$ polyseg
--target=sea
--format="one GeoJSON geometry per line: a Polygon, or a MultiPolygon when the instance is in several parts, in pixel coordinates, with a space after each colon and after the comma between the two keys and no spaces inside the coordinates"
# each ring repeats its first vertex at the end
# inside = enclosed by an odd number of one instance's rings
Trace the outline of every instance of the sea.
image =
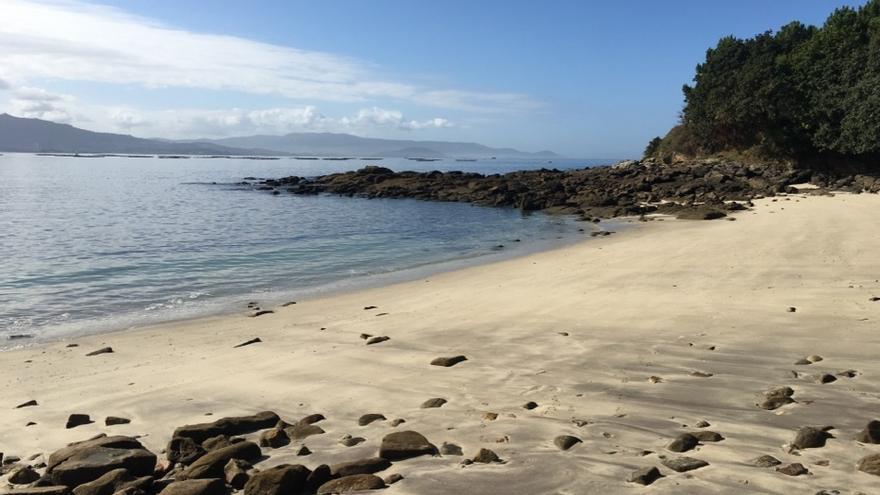
{"type": "Polygon", "coordinates": [[[368,199],[322,195],[315,196],[273,195],[240,185],[244,177],[270,178],[294,175],[307,177],[356,169],[372,163],[400,171],[460,170],[488,174],[543,168],[571,169],[613,163],[612,159],[496,160],[419,162],[400,158],[331,160],[216,158],[199,157],[177,158],[106,156],[43,156],[31,154],[0,155],[0,349],[201,316],[244,312],[250,300],[268,307],[279,303],[415,279],[440,272],[544,250],[587,238],[579,229],[586,226],[574,218],[463,204],[400,199],[368,199]]]}

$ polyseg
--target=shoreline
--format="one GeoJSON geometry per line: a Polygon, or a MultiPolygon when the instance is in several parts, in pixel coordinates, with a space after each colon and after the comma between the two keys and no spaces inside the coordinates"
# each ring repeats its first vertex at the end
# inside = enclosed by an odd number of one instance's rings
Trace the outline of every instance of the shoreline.
{"type": "Polygon", "coordinates": [[[0,432],[7,455],[46,455],[64,445],[99,433],[137,435],[147,448],[159,454],[177,426],[272,410],[288,421],[319,412],[328,418],[319,424],[326,433],[278,449],[264,448],[259,470],[285,462],[313,467],[375,456],[382,436],[401,429],[417,430],[439,447],[444,441],[461,446],[464,454],[396,461],[391,471],[405,476],[385,494],[480,493],[631,493],[643,488],[625,480],[635,468],[658,467],[664,476],[651,485],[652,493],[694,494],[711,492],[810,493],[823,489],[872,490],[877,477],[855,470],[857,460],[880,449],[853,439],[877,413],[878,381],[876,319],[880,317],[880,285],[872,274],[880,270],[880,234],[873,227],[880,196],[840,194],[832,197],[795,195],[757,200],[755,210],[736,212],[737,221],[648,223],[627,233],[402,283],[309,300],[257,318],[238,316],[203,319],[80,338],[23,349],[0,353],[0,378],[6,391],[0,432]],[[797,429],[809,425],[830,425],[833,436],[823,447],[789,450],[797,429]],[[684,454],[669,451],[670,442],[681,433],[716,431],[724,440],[702,443],[684,454]],[[791,476],[749,464],[759,455],[772,455],[784,464],[802,463],[812,475],[791,476]],[[794,402],[770,411],[757,407],[766,389],[791,386],[794,402]],[[709,466],[678,474],[662,462],[683,455],[705,460],[709,466]],[[482,447],[496,452],[506,464],[461,466],[482,447]],[[95,423],[65,430],[64,422],[70,413],[90,414],[95,423]],[[468,360],[449,368],[429,365],[434,358],[461,354],[468,360]],[[553,444],[558,435],[574,435],[581,443],[564,452],[553,444]],[[388,420],[359,427],[357,418],[366,413],[382,413],[388,420]],[[103,426],[104,416],[130,417],[130,425],[103,426]],[[351,448],[338,443],[346,433],[365,440],[351,448]],[[388,341],[366,346],[361,334],[391,337],[388,341]],[[421,408],[432,397],[448,401],[440,408],[421,408]],[[89,357],[84,354],[107,345],[115,352],[89,357]],[[314,454],[299,458],[294,451],[304,442],[314,454]],[[824,360],[798,366],[797,360],[817,354],[824,360]],[[824,373],[836,377],[832,384],[816,381],[824,373]],[[28,400],[39,401],[36,407],[13,409],[28,400]],[[407,420],[397,428],[390,424],[395,417],[407,420]],[[260,343],[234,347],[258,336],[260,343]]]}
{"type": "MultiPolygon", "coordinates": [[[[56,342],[61,342],[84,337],[139,330],[161,325],[182,324],[193,320],[231,317],[248,313],[248,301],[257,301],[262,309],[275,309],[289,301],[305,301],[342,295],[415,281],[425,277],[497,263],[559,249],[591,240],[590,231],[609,229],[615,233],[633,228],[635,217],[624,217],[607,220],[599,226],[586,222],[576,222],[572,215],[562,215],[574,227],[583,224],[579,231],[573,231],[554,239],[541,239],[508,245],[504,245],[504,249],[468,254],[462,254],[450,259],[426,262],[401,269],[361,274],[299,289],[285,289],[257,292],[244,296],[226,296],[213,300],[204,300],[199,307],[191,307],[185,314],[171,315],[186,308],[164,308],[164,314],[153,319],[145,318],[147,308],[126,312],[122,321],[108,321],[110,317],[93,320],[83,320],[72,323],[73,329],[58,324],[48,328],[48,336],[35,335],[6,340],[0,344],[0,353],[56,342]],[[83,326],[97,326],[97,330],[81,330],[83,326]]],[[[554,215],[550,213],[535,212],[534,214],[554,215]]]]}

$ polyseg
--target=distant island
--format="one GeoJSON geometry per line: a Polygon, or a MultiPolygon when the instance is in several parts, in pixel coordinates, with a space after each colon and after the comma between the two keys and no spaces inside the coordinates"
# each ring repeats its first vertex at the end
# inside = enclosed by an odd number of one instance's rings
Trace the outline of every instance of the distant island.
{"type": "Polygon", "coordinates": [[[262,135],[219,139],[180,140],[146,139],[127,135],[95,132],[44,120],[17,117],[0,113],[0,152],[53,153],[175,154],[184,155],[329,156],[411,157],[430,158],[554,158],[559,156],[549,151],[530,153],[508,148],[493,148],[476,143],[458,142],[398,140],[366,138],[347,134],[325,133],[293,133],[281,136],[262,135]]]}

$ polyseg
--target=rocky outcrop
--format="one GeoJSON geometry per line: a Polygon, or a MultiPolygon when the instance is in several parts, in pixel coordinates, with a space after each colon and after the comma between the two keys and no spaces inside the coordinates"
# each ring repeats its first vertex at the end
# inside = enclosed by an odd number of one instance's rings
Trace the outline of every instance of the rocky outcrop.
{"type": "Polygon", "coordinates": [[[178,428],[174,432],[173,437],[184,437],[193,439],[196,443],[200,443],[207,439],[221,434],[229,436],[245,434],[271,428],[277,424],[280,418],[276,413],[269,411],[264,411],[251,416],[233,417],[222,418],[214,422],[183,426],[178,428]]]}
{"type": "Polygon", "coordinates": [[[51,481],[57,485],[76,486],[93,481],[114,470],[124,468],[133,476],[144,476],[151,475],[156,465],[157,456],[145,449],[135,438],[120,436],[102,437],[73,444],[51,454],[48,460],[46,473],[51,481]]]}

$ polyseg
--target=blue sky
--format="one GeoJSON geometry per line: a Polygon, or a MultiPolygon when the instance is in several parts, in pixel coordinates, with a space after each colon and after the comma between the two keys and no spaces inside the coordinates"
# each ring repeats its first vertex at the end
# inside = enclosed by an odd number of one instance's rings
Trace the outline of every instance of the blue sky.
{"type": "Polygon", "coordinates": [[[197,0],[2,0],[0,10],[0,111],[65,122],[91,129],[153,137],[184,138],[328,131],[380,137],[471,141],[532,151],[548,149],[573,157],[618,158],[638,156],[651,136],[664,134],[675,122],[682,105],[681,86],[689,81],[708,48],[724,35],[747,37],[794,20],[819,25],[836,7],[863,3],[830,0],[716,1],[508,1],[275,0],[267,1],[197,0]]]}

